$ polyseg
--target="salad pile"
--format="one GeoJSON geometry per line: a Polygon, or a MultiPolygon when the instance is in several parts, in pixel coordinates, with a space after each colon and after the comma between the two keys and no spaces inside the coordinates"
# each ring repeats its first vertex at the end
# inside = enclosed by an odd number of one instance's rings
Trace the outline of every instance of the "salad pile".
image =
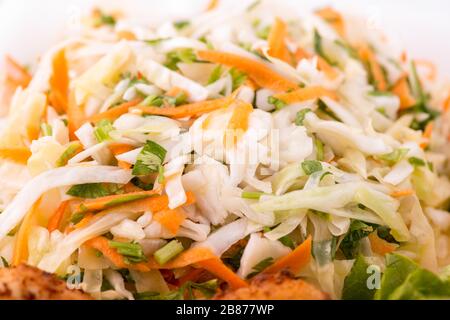
{"type": "Polygon", "coordinates": [[[395,49],[381,32],[367,27],[365,20],[327,7],[306,13],[273,1],[211,2],[208,9],[188,18],[145,27],[123,15],[95,10],[83,20],[82,28],[44,54],[37,65],[27,69],[7,56],[0,92],[3,118],[0,147],[0,255],[3,266],[25,263],[57,275],[99,299],[162,299],[209,298],[221,290],[244,288],[256,275],[287,270],[311,283],[334,299],[405,299],[450,298],[450,230],[449,195],[450,85],[440,81],[431,62],[410,59],[405,53],[395,49]]]}

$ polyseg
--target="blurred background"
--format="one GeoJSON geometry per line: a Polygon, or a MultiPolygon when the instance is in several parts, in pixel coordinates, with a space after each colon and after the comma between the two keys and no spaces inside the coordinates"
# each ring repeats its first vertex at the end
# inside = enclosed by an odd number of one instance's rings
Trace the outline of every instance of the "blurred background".
{"type": "MultiPolygon", "coordinates": [[[[32,63],[54,43],[61,39],[70,28],[76,28],[77,19],[86,13],[93,6],[99,6],[107,10],[121,9],[126,14],[134,15],[141,22],[154,24],[169,19],[185,17],[202,10],[210,0],[56,0],[0,0],[0,56],[9,53],[25,64],[32,63]]],[[[441,76],[450,78],[450,21],[449,17],[450,9],[450,1],[444,0],[281,0],[294,4],[298,10],[307,10],[326,5],[332,5],[340,9],[364,15],[373,27],[382,29],[401,47],[405,48],[414,58],[430,60],[438,64],[441,76]]],[[[221,0],[228,2],[240,0],[221,0]]]]}

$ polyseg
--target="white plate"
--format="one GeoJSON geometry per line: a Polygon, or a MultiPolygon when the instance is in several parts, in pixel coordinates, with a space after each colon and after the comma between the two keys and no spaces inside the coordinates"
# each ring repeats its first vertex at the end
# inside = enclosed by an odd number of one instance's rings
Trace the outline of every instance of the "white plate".
{"type": "MultiPolygon", "coordinates": [[[[0,0],[0,56],[6,53],[10,53],[23,63],[32,63],[53,43],[60,39],[67,30],[75,27],[77,19],[93,5],[99,3],[103,6],[114,8],[119,8],[131,14],[141,21],[161,21],[170,17],[189,16],[189,12],[194,12],[204,7],[208,0],[69,0],[41,0],[37,1],[23,0],[0,0]]],[[[371,26],[383,29],[389,37],[394,39],[410,53],[412,57],[430,60],[438,64],[440,76],[445,76],[450,73],[450,46],[448,42],[450,35],[450,20],[448,16],[450,9],[450,1],[445,0],[304,0],[286,0],[297,5],[300,10],[331,4],[364,15],[371,26]]],[[[222,0],[227,2],[241,0],[222,0]]]]}

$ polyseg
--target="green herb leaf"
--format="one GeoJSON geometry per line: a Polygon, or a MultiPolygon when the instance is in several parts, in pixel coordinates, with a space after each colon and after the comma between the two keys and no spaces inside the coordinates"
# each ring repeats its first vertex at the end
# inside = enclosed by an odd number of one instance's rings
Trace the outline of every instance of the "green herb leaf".
{"type": "Polygon", "coordinates": [[[136,300],[183,300],[183,297],[184,298],[181,292],[177,290],[175,291],[171,291],[167,293],[149,292],[136,293],[134,296],[136,300]]]}
{"type": "Polygon", "coordinates": [[[188,63],[192,63],[198,60],[195,53],[193,49],[189,48],[182,48],[184,49],[179,49],[172,51],[167,54],[167,56],[165,64],[166,67],[172,70],[178,70],[178,68],[177,64],[181,62],[188,63]]]}
{"type": "Polygon", "coordinates": [[[262,195],[264,195],[264,193],[260,192],[256,192],[242,191],[241,196],[241,198],[246,199],[259,200],[262,195]]]}
{"type": "Polygon", "coordinates": [[[344,285],[342,295],[342,300],[372,300],[375,293],[375,289],[368,289],[367,281],[370,275],[367,271],[369,266],[365,259],[361,254],[356,259],[349,274],[347,276],[344,281],[344,285]]]}
{"type": "Polygon", "coordinates": [[[305,108],[297,112],[295,120],[295,124],[298,126],[302,126],[305,124],[303,124],[305,117],[305,116],[308,112],[312,112],[313,111],[309,108],[305,108]]]}
{"type": "Polygon", "coordinates": [[[354,59],[359,60],[359,57],[355,49],[352,48],[349,44],[344,42],[340,40],[335,40],[335,44],[339,45],[341,47],[346,50],[349,56],[354,59]]]}
{"type": "Polygon", "coordinates": [[[116,20],[113,16],[102,13],[101,12],[100,20],[100,24],[114,26],[116,24],[116,20]]]}
{"type": "Polygon", "coordinates": [[[90,183],[77,185],[72,186],[66,193],[67,194],[75,197],[93,199],[97,198],[117,194],[121,194],[122,190],[120,185],[111,183],[90,183]]]}
{"type": "Polygon", "coordinates": [[[318,161],[323,161],[324,159],[324,145],[317,137],[314,139],[314,143],[316,151],[316,157],[318,161]]]}
{"type": "Polygon", "coordinates": [[[131,181],[131,183],[140,188],[146,191],[153,190],[154,186],[154,184],[152,183],[147,183],[143,182],[140,178],[136,177],[134,177],[131,181]]]}
{"type": "Polygon", "coordinates": [[[9,264],[7,260],[2,256],[0,256],[2,263],[4,268],[8,268],[9,266],[9,264]]]}
{"type": "Polygon", "coordinates": [[[261,0],[256,0],[248,6],[246,11],[249,12],[256,8],[261,2],[261,0]]]}
{"type": "Polygon", "coordinates": [[[283,101],[273,96],[269,96],[267,102],[275,106],[276,110],[279,110],[286,106],[287,104],[283,101]]]}
{"type": "Polygon", "coordinates": [[[165,264],[176,257],[177,256],[184,250],[183,246],[180,241],[176,240],[173,240],[167,244],[163,247],[159,249],[154,253],[154,257],[157,262],[161,265],[165,264]]]}
{"type": "Polygon", "coordinates": [[[233,92],[235,90],[243,84],[247,79],[247,75],[244,73],[234,68],[231,68],[229,71],[230,76],[231,74],[232,80],[232,88],[233,92]]]}
{"type": "Polygon", "coordinates": [[[145,44],[146,43],[153,46],[153,45],[157,45],[166,40],[170,38],[154,38],[156,39],[144,40],[145,44]]]}
{"type": "Polygon", "coordinates": [[[344,238],[341,242],[339,248],[347,259],[354,259],[358,253],[359,246],[360,240],[366,237],[375,230],[373,227],[361,221],[357,220],[352,220],[350,225],[349,230],[344,238]]]}
{"type": "Polygon", "coordinates": [[[99,143],[105,141],[110,140],[111,138],[109,134],[110,132],[114,130],[113,126],[111,121],[106,119],[101,119],[103,120],[99,121],[94,131],[94,135],[99,143]]]}
{"type": "Polygon", "coordinates": [[[72,215],[70,219],[70,222],[74,224],[74,225],[77,224],[84,218],[85,214],[82,212],[76,212],[73,214],[72,215]]]}
{"type": "Polygon", "coordinates": [[[260,38],[264,40],[267,40],[270,33],[271,27],[272,26],[266,26],[262,28],[260,28],[257,30],[256,31],[256,35],[260,38]]]}
{"type": "Polygon", "coordinates": [[[129,243],[114,241],[109,241],[109,246],[112,248],[116,249],[118,253],[124,256],[125,262],[129,264],[142,262],[147,260],[147,259],[144,253],[141,245],[137,243],[129,243]]]}
{"type": "Polygon", "coordinates": [[[193,290],[198,290],[203,294],[206,299],[210,298],[215,295],[218,287],[218,279],[213,279],[202,283],[196,283],[189,281],[184,284],[177,290],[166,293],[151,292],[137,293],[135,295],[135,299],[140,300],[184,300],[186,295],[188,299],[196,299],[195,295],[193,294],[193,290]]]}
{"type": "Polygon", "coordinates": [[[404,156],[408,153],[409,149],[405,148],[398,148],[396,149],[390,153],[381,155],[377,157],[379,159],[384,161],[391,166],[394,165],[404,158],[404,156]]]}
{"type": "Polygon", "coordinates": [[[133,175],[146,175],[152,173],[159,172],[159,169],[162,165],[166,155],[167,151],[163,147],[156,143],[152,141],[148,140],[144,146],[143,150],[139,154],[138,156],[132,172],[133,175]]]}
{"type": "Polygon", "coordinates": [[[314,48],[315,52],[331,65],[336,65],[336,62],[332,61],[325,53],[323,49],[322,38],[320,34],[317,30],[318,29],[314,29],[314,48]]]}
{"type": "Polygon", "coordinates": [[[318,109],[326,115],[335,120],[340,122],[339,118],[331,111],[327,105],[323,100],[319,99],[317,103],[318,105],[318,109]]]}
{"type": "Polygon", "coordinates": [[[297,246],[293,239],[288,235],[287,235],[285,236],[284,236],[279,239],[278,240],[284,245],[294,250],[297,246]]]}
{"type": "Polygon", "coordinates": [[[174,26],[178,31],[182,30],[186,28],[191,25],[190,21],[186,20],[182,20],[174,22],[174,26]]]}
{"type": "Polygon", "coordinates": [[[47,123],[42,123],[41,126],[41,132],[43,136],[52,136],[52,127],[47,123]]]}
{"type": "Polygon", "coordinates": [[[272,264],[273,264],[274,260],[272,257],[269,257],[265,259],[256,264],[252,269],[252,271],[247,277],[247,279],[250,279],[260,273],[272,264]]]}
{"type": "Polygon", "coordinates": [[[310,175],[314,173],[315,172],[321,171],[323,169],[322,165],[319,161],[315,160],[306,160],[302,162],[301,166],[306,175],[310,175]]]}
{"type": "Polygon", "coordinates": [[[408,160],[409,163],[415,167],[425,166],[426,165],[425,161],[419,158],[415,157],[410,157],[408,160]]]}
{"type": "Polygon", "coordinates": [[[222,67],[221,65],[217,65],[212,71],[207,83],[208,85],[215,82],[220,79],[220,78],[222,74],[222,67]]]}
{"type": "Polygon", "coordinates": [[[56,166],[59,167],[65,166],[69,160],[82,150],[83,148],[80,142],[78,141],[73,141],[75,142],[71,142],[67,148],[56,162],[56,166]]]}

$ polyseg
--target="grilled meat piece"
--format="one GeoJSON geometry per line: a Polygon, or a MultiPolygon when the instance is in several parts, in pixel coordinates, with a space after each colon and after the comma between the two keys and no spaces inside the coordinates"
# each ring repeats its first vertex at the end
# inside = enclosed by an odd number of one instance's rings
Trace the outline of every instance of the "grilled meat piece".
{"type": "Polygon", "coordinates": [[[213,299],[220,300],[325,300],[329,299],[328,295],[322,292],[310,284],[300,279],[296,279],[288,272],[281,272],[276,274],[261,274],[252,279],[248,287],[232,290],[229,289],[216,295],[213,299]]]}
{"type": "Polygon", "coordinates": [[[93,298],[79,290],[71,290],[66,287],[66,283],[55,276],[33,267],[22,264],[16,267],[0,269],[0,299],[3,300],[90,300],[93,298]]]}

